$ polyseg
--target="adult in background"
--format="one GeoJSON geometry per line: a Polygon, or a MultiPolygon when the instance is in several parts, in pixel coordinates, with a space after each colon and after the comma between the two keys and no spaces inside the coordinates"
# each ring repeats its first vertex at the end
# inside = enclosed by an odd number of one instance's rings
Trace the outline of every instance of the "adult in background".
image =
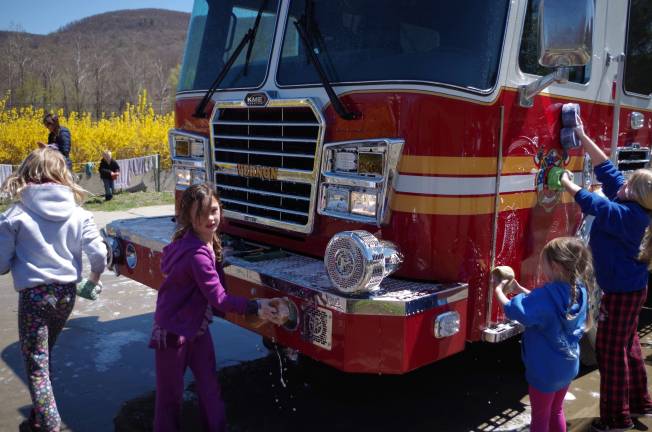
{"type": "Polygon", "coordinates": [[[49,146],[58,150],[64,157],[67,166],[72,172],[72,163],[70,158],[71,144],[71,134],[69,129],[60,125],[58,115],[51,113],[47,113],[43,119],[43,124],[49,131],[48,139],[46,144],[42,142],[38,142],[39,147],[44,147],[49,146]]]}
{"type": "Polygon", "coordinates": [[[113,159],[110,150],[103,151],[103,156],[99,166],[100,177],[104,185],[105,193],[105,201],[108,201],[112,199],[114,190],[114,182],[120,171],[119,164],[113,159]]]}

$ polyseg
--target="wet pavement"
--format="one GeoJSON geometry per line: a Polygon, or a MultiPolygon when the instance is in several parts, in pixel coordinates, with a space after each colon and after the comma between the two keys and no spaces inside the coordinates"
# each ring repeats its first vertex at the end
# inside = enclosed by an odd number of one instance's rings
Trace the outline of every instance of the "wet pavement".
{"type": "MultiPolygon", "coordinates": [[[[102,432],[114,430],[113,420],[124,401],[135,398],[154,389],[153,352],[145,346],[149,336],[156,297],[156,291],[123,277],[116,277],[110,272],[102,276],[104,289],[98,300],[94,302],[78,298],[72,315],[56,344],[53,355],[54,389],[62,418],[68,430],[102,432]]],[[[17,297],[10,275],[0,276],[0,393],[0,431],[15,431],[28,412],[31,404],[18,342],[17,319],[17,297]]],[[[222,367],[261,357],[266,353],[258,336],[224,321],[213,323],[212,329],[216,346],[220,347],[217,352],[218,366],[222,367]]],[[[155,206],[124,212],[95,212],[96,221],[100,227],[114,219],[132,217],[172,214],[174,206],[155,206]]]]}
{"type": "MultiPolygon", "coordinates": [[[[307,359],[300,359],[298,364],[288,363],[274,351],[268,355],[258,336],[218,319],[212,326],[221,381],[229,419],[229,431],[492,431],[524,430],[529,421],[529,407],[517,339],[500,344],[470,344],[463,353],[403,376],[352,375],[345,374],[307,359]]],[[[146,347],[156,295],[154,291],[127,278],[104,274],[104,291],[95,303],[80,298],[54,352],[54,386],[60,411],[68,431],[151,431],[154,386],[153,353],[146,347]]],[[[30,404],[17,337],[17,296],[8,275],[0,278],[0,351],[0,431],[15,431],[28,411],[30,404]]],[[[583,368],[571,386],[565,408],[571,431],[586,431],[591,420],[598,414],[599,376],[595,368],[583,368]]],[[[99,226],[118,218],[171,214],[172,205],[131,210],[127,212],[95,212],[99,226]]],[[[648,374],[652,377],[652,309],[644,309],[641,318],[641,335],[648,366],[648,374]]],[[[189,373],[184,412],[184,431],[199,430],[196,403],[189,373]]],[[[652,425],[652,419],[644,419],[636,424],[638,430],[648,430],[652,425]]]]}

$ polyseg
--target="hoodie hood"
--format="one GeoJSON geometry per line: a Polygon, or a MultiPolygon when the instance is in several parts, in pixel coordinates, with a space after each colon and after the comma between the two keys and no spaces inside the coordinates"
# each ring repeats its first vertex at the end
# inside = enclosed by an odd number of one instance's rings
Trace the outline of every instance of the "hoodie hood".
{"type": "Polygon", "coordinates": [[[68,219],[73,213],[77,207],[72,190],[68,187],[60,184],[52,183],[44,184],[31,184],[25,187],[21,193],[21,201],[24,207],[41,217],[47,220],[54,221],[63,221],[68,219]]]}
{"type": "Polygon", "coordinates": [[[161,263],[161,269],[164,274],[170,274],[173,268],[185,255],[189,251],[195,251],[203,247],[210,251],[212,256],[212,249],[210,248],[196,236],[192,230],[189,230],[181,239],[172,242],[164,247],[161,263]]]}
{"type": "Polygon", "coordinates": [[[551,295],[556,315],[560,317],[561,324],[560,329],[563,336],[560,339],[561,344],[566,346],[571,356],[580,340],[583,335],[588,307],[584,307],[588,302],[586,289],[582,283],[577,283],[578,295],[577,304],[569,305],[570,292],[571,288],[567,283],[550,283],[548,291],[551,295]]]}

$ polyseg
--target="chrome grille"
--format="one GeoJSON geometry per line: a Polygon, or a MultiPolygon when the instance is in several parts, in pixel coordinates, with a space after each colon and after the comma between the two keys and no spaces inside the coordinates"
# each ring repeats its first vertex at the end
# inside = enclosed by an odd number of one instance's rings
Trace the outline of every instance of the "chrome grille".
{"type": "Polygon", "coordinates": [[[240,102],[222,102],[217,104],[212,125],[212,136],[215,166],[215,182],[220,193],[227,217],[307,233],[311,231],[316,195],[316,187],[323,130],[323,119],[310,101],[305,100],[271,100],[266,107],[248,107],[240,102]]]}

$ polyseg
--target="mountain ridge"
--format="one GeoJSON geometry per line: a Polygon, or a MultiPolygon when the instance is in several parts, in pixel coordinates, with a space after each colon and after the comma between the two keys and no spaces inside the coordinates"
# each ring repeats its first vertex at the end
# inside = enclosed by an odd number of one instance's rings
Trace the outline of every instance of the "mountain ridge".
{"type": "Polygon", "coordinates": [[[143,90],[147,90],[157,110],[165,111],[174,95],[175,77],[181,60],[190,13],[162,9],[145,8],[112,11],[90,16],[64,24],[58,30],[44,35],[15,31],[0,31],[0,50],[7,62],[7,68],[0,68],[0,95],[11,90],[10,105],[41,105],[47,108],[61,106],[68,110],[85,110],[97,113],[119,111],[129,102],[134,103],[143,90]]]}

